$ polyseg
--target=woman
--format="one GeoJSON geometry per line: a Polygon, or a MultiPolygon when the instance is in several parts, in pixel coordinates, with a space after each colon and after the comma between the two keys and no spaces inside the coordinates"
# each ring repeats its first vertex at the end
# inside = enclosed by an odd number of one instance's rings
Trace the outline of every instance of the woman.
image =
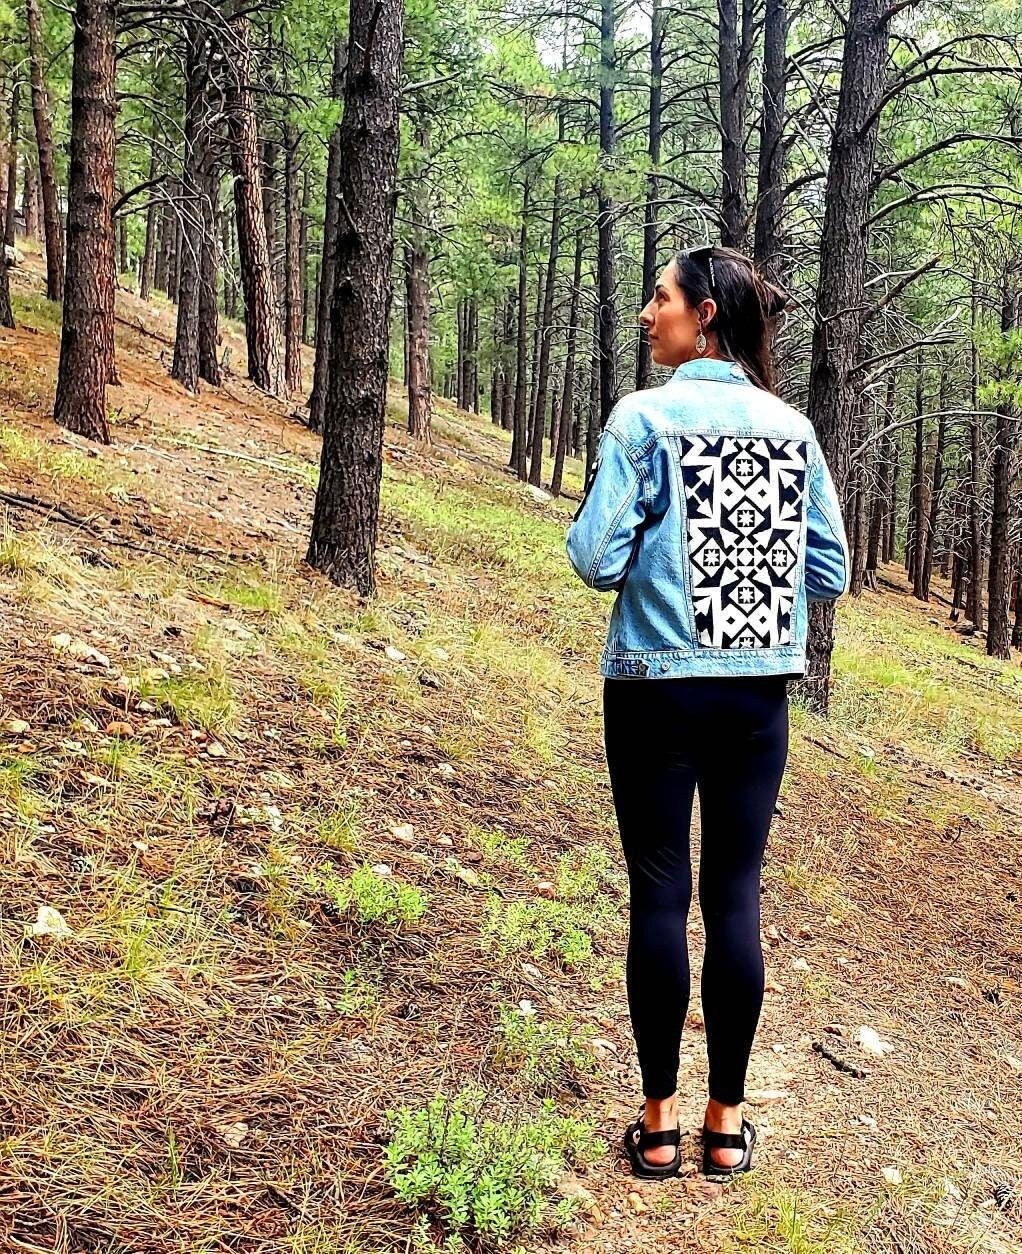
{"type": "Polygon", "coordinates": [[[699,896],[706,937],[701,989],[709,1068],[702,1169],[710,1177],[749,1171],[757,1132],[742,1113],[747,1065],[762,1006],[764,977],[759,908],[761,863],[787,756],[787,679],[805,672],[807,601],[837,598],[847,588],[848,550],[833,484],[809,421],[774,395],[769,347],[771,321],[785,299],[757,273],[753,261],[730,249],[706,247],[682,253],[664,270],[641,317],[656,363],[677,368],[668,384],[629,395],[615,407],[601,441],[596,471],[567,538],[574,569],[589,586],[618,592],[603,656],[605,736],[609,770],[630,887],[630,932],[627,959],[628,999],[645,1095],[644,1109],[624,1138],[635,1176],[658,1179],[676,1174],[681,1162],[676,1093],[680,1038],[691,994],[686,929],[691,893],[689,832],[694,791],[699,790],[701,817],[699,896]]]}

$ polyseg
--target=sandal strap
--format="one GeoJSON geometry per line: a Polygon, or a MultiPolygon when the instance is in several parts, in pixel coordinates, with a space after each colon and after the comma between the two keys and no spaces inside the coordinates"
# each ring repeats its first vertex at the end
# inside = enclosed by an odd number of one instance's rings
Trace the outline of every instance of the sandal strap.
{"type": "Polygon", "coordinates": [[[654,1132],[646,1131],[644,1124],[640,1124],[637,1146],[641,1153],[647,1149],[671,1146],[680,1147],[681,1134],[678,1128],[654,1132]]]}
{"type": "Polygon", "coordinates": [[[711,1131],[704,1126],[702,1133],[704,1144],[711,1149],[729,1149],[746,1150],[748,1143],[746,1132],[747,1123],[743,1121],[742,1134],[730,1134],[711,1131]]]}

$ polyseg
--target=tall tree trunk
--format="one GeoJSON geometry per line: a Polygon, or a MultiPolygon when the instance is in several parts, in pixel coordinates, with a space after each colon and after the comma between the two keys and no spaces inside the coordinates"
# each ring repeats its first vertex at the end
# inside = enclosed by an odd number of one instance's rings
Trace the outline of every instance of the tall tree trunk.
{"type": "MultiPolygon", "coordinates": [[[[663,53],[666,27],[664,11],[660,0],[652,0],[650,56],[650,82],[648,116],[648,141],[647,148],[651,170],[647,178],[647,193],[644,214],[641,304],[644,308],[653,296],[657,275],[658,215],[659,185],[658,171],[661,162],[663,53]]],[[[640,329],[637,343],[636,390],[649,388],[652,376],[652,361],[651,346],[644,330],[640,329]]]]}
{"type": "Polygon", "coordinates": [[[928,601],[933,571],[934,559],[940,521],[940,510],[942,501],[947,422],[945,411],[948,407],[948,374],[945,368],[941,374],[941,382],[939,400],[939,412],[935,438],[929,506],[922,565],[922,600],[928,601]]]}
{"type": "MultiPolygon", "coordinates": [[[[340,187],[342,156],[341,143],[341,127],[339,122],[329,139],[325,214],[316,325],[316,343],[313,384],[309,402],[309,427],[313,432],[323,433],[329,377],[331,325],[330,312],[333,296],[337,249],[337,239],[340,227],[340,187]]],[[[331,88],[333,99],[338,100],[343,97],[347,48],[346,41],[339,35],[334,42],[331,88]]]]}
{"type": "Polygon", "coordinates": [[[560,419],[551,488],[552,495],[559,496],[562,488],[563,468],[571,431],[574,405],[575,365],[584,248],[582,230],[577,230],[567,335],[565,363],[560,410],[560,419]]]}
{"type": "Polygon", "coordinates": [[[602,375],[599,343],[600,327],[600,310],[598,305],[594,312],[593,345],[590,379],[590,398],[586,438],[586,457],[585,480],[588,485],[596,463],[601,427],[601,395],[602,375]]]}
{"type": "Polygon", "coordinates": [[[526,477],[527,428],[528,412],[527,350],[528,346],[527,333],[528,235],[527,230],[530,200],[530,189],[527,178],[523,187],[523,205],[519,244],[519,278],[517,308],[517,345],[514,402],[514,424],[510,467],[514,469],[519,479],[524,481],[526,477]]]}
{"type": "Polygon", "coordinates": [[[343,223],[337,241],[335,285],[331,310],[331,362],[319,485],[307,561],[335,581],[370,596],[375,590],[375,560],[388,368],[389,313],[398,144],[403,12],[402,0],[351,0],[349,15],[351,60],[346,78],[340,144],[344,157],[339,184],[343,223]]]}
{"type": "Polygon", "coordinates": [[[972,342],[971,347],[971,415],[969,424],[970,438],[970,474],[968,507],[970,572],[966,614],[977,630],[982,632],[984,625],[984,577],[982,500],[983,492],[981,424],[978,399],[980,361],[977,337],[977,282],[974,277],[971,307],[972,342]]]}
{"type": "MultiPolygon", "coordinates": [[[[413,177],[408,198],[410,222],[410,238],[406,248],[406,299],[408,334],[408,430],[414,437],[431,442],[431,416],[430,340],[431,328],[428,226],[428,191],[423,177],[413,177]]],[[[466,301],[459,301],[459,320],[458,405],[465,409],[464,372],[466,301]]],[[[429,123],[418,121],[415,130],[415,140],[423,165],[428,161],[431,139],[429,123]]]]}
{"type": "Polygon", "coordinates": [[[241,278],[244,297],[249,376],[257,387],[273,395],[280,395],[283,389],[280,337],[263,207],[258,135],[249,78],[251,59],[246,16],[231,18],[234,37],[231,59],[235,67],[229,83],[227,114],[233,172],[241,278]]]}
{"type": "Polygon", "coordinates": [[[39,207],[40,198],[37,172],[26,155],[24,163],[23,176],[22,211],[26,238],[37,240],[39,236],[39,222],[40,218],[39,207]]]}
{"type": "Polygon", "coordinates": [[[541,486],[542,477],[543,438],[545,433],[545,422],[557,268],[560,246],[562,177],[557,175],[554,183],[548,263],[544,289],[544,300],[541,318],[540,345],[536,401],[529,478],[530,485],[541,486]]]}
{"type": "Polygon", "coordinates": [[[234,320],[237,316],[238,300],[237,266],[236,261],[236,240],[231,214],[225,211],[221,214],[222,256],[224,275],[224,308],[225,316],[234,320]]]}
{"type": "MultiPolygon", "coordinates": [[[[991,472],[991,520],[987,596],[988,608],[987,655],[1010,660],[1009,612],[1012,503],[1012,487],[1015,475],[1014,454],[1018,416],[1011,402],[1006,400],[997,406],[991,472]]],[[[1001,331],[1006,336],[1019,327],[1019,295],[1010,284],[1011,276],[1005,275],[1002,298],[1001,331]]]]}
{"type": "Polygon", "coordinates": [[[865,585],[872,589],[876,588],[876,575],[882,556],[883,535],[889,503],[891,460],[890,437],[884,437],[879,443],[875,469],[876,485],[870,512],[865,571],[865,585]]]}
{"type": "Polygon", "coordinates": [[[599,114],[601,169],[598,187],[597,260],[599,313],[600,407],[600,429],[604,428],[617,399],[617,327],[615,249],[613,219],[614,208],[608,188],[607,172],[616,151],[615,84],[617,72],[615,12],[615,0],[601,0],[600,49],[600,89],[599,114]]]}
{"type": "Polygon", "coordinates": [[[741,27],[739,31],[738,0],[718,0],[719,96],[722,171],[721,236],[723,245],[744,250],[748,216],[746,185],[745,129],[747,82],[754,30],[751,0],[742,0],[741,27]]]}
{"type": "Polygon", "coordinates": [[[477,295],[473,293],[471,300],[470,329],[471,350],[470,363],[470,383],[472,398],[472,410],[477,416],[480,412],[479,359],[480,342],[479,337],[479,304],[477,295]]]}
{"type": "Polygon", "coordinates": [[[199,390],[199,338],[200,274],[205,222],[201,207],[201,169],[204,163],[207,140],[204,112],[209,70],[207,46],[206,14],[186,21],[184,148],[182,186],[180,245],[181,255],[175,344],[171,375],[193,394],[199,390]]]}
{"type": "Polygon", "coordinates": [[[278,245],[279,233],[277,228],[279,212],[278,169],[280,146],[275,140],[265,139],[262,145],[262,172],[263,182],[262,195],[267,247],[275,294],[282,295],[280,264],[280,251],[278,245]]]}
{"type": "Polygon", "coordinates": [[[39,0],[26,0],[27,27],[29,39],[33,113],[39,160],[39,177],[42,195],[47,272],[47,300],[62,301],[64,288],[64,263],[63,234],[57,193],[51,124],[49,118],[44,66],[46,57],[42,31],[39,0]]]}
{"type": "MultiPolygon", "coordinates": [[[[139,289],[141,299],[148,302],[151,298],[156,236],[156,211],[157,207],[155,186],[149,186],[149,199],[146,212],[145,231],[143,254],[140,268],[139,289]]],[[[150,144],[150,156],[148,180],[151,185],[155,183],[158,169],[156,138],[156,122],[154,116],[150,144]]]]}
{"type": "Polygon", "coordinates": [[[302,391],[302,362],[301,357],[302,321],[301,212],[298,159],[299,133],[297,127],[290,123],[285,126],[285,254],[284,277],[285,309],[285,379],[287,390],[292,394],[302,391]]]}
{"type": "Polygon", "coordinates": [[[914,594],[919,597],[921,568],[919,559],[922,554],[924,522],[926,511],[925,463],[924,378],[923,360],[920,352],[916,372],[916,421],[914,427],[914,451],[912,481],[906,539],[906,568],[909,581],[913,586],[914,594]]]}
{"type": "Polygon", "coordinates": [[[5,212],[5,222],[4,241],[8,247],[14,247],[17,203],[17,168],[20,130],[20,98],[21,84],[16,79],[12,87],[10,115],[10,135],[8,157],[8,179],[5,212]]]}
{"type": "Polygon", "coordinates": [[[412,193],[412,238],[405,250],[406,272],[406,298],[408,315],[408,429],[410,434],[427,442],[431,441],[431,405],[429,344],[430,328],[430,309],[427,246],[412,193]]]}
{"type": "Polygon", "coordinates": [[[313,286],[309,281],[309,214],[311,203],[311,178],[308,163],[303,170],[299,241],[299,262],[301,289],[301,341],[303,345],[311,345],[311,326],[312,302],[310,298],[313,286]]]}
{"type": "Polygon", "coordinates": [[[788,268],[785,263],[782,232],[785,164],[784,131],[786,116],[786,54],[788,18],[786,0],[766,0],[764,20],[763,75],[754,254],[756,260],[770,279],[782,287],[786,285],[788,268]]]}
{"type": "Polygon", "coordinates": [[[1012,629],[1011,644],[1013,648],[1022,648],[1022,554],[1016,553],[1016,573],[1014,587],[1014,620],[1012,629]]]}
{"type": "Polygon", "coordinates": [[[56,423],[88,438],[110,443],[104,396],[112,364],[114,304],[114,244],[112,215],[115,151],[115,66],[116,6],[113,0],[78,0],[75,13],[71,103],[70,165],[68,196],[68,247],[61,343],[54,412],[56,423]]]}
{"type": "Polygon", "coordinates": [[[901,453],[900,446],[892,436],[891,448],[890,497],[883,544],[883,559],[886,564],[893,561],[896,549],[896,540],[898,505],[898,495],[901,460],[901,453]]]}
{"type": "Polygon", "coordinates": [[[10,294],[9,277],[6,249],[0,247],[0,325],[12,330],[15,326],[15,322],[10,294]]]}
{"type": "MultiPolygon", "coordinates": [[[[808,417],[814,426],[830,468],[840,500],[845,495],[851,450],[850,437],[858,392],[853,372],[858,360],[864,290],[868,216],[875,161],[880,101],[886,86],[890,15],[887,0],[852,0],[846,31],[837,117],[828,173],[809,388],[808,417]]],[[[830,664],[833,647],[834,603],[816,603],[811,609],[805,696],[812,706],[825,714],[828,705],[830,664]]]]}

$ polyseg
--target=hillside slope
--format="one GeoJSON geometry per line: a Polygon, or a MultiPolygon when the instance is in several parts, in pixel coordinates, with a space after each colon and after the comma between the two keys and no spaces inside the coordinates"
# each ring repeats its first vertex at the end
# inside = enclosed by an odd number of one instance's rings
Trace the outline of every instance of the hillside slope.
{"type": "MultiPolygon", "coordinates": [[[[440,407],[433,448],[415,447],[403,432],[400,388],[387,430],[379,599],[363,606],[302,566],[317,471],[317,444],[289,407],[260,396],[238,377],[193,399],[167,378],[174,313],[122,296],[117,344],[124,387],[112,389],[114,445],[93,449],[50,423],[59,329],[31,256],[15,283],[20,330],[2,333],[0,461],[8,514],[0,546],[0,1243],[5,1250],[126,1253],[396,1251],[443,1245],[438,1207],[417,1213],[394,1194],[386,1150],[394,1112],[448,1093],[506,1129],[537,1129],[575,1165],[552,1191],[570,1199],[508,1245],[546,1249],[564,1209],[575,1215],[555,1240],[562,1250],[995,1251],[1022,1249],[1022,1139],[1016,1119],[1022,1060],[1022,671],[990,660],[944,624],[944,607],[916,605],[892,568],[881,592],[842,607],[833,718],[827,725],[795,711],[792,760],[765,866],[764,915],[769,991],[749,1077],[761,1141],[757,1172],[726,1191],[697,1177],[695,1138],[686,1140],[687,1175],[665,1186],[635,1188],[616,1146],[639,1098],[622,979],[625,892],[602,756],[596,662],[609,603],[575,581],[561,555],[571,502],[541,499],[506,476],[506,439],[485,421],[440,407]],[[892,1048],[873,1054],[858,1041],[865,1026],[892,1048]]],[[[682,1116],[694,1132],[705,1104],[705,1056],[696,1001],[683,1046],[682,1116]]],[[[410,1116],[401,1135],[422,1149],[427,1132],[410,1116]]],[[[697,962],[701,933],[697,914],[689,927],[697,962]]],[[[227,333],[236,370],[243,341],[227,333]]],[[[515,1146],[490,1135],[510,1164],[515,1146]]]]}

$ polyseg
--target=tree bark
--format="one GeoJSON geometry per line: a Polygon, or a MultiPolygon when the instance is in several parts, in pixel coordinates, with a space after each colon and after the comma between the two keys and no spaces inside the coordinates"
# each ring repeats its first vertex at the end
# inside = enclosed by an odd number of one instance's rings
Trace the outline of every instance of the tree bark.
{"type": "Polygon", "coordinates": [[[722,171],[721,236],[723,245],[744,250],[748,220],[745,130],[748,75],[754,29],[752,0],[742,0],[740,31],[737,0],[718,0],[719,96],[722,171]]]}
{"type": "Polygon", "coordinates": [[[787,280],[787,270],[783,250],[783,208],[785,163],[784,130],[786,118],[786,52],[788,23],[786,0],[765,0],[762,102],[755,230],[754,257],[769,278],[783,288],[787,280]]]}
{"type": "MultiPolygon", "coordinates": [[[[340,184],[342,159],[340,122],[329,138],[325,214],[316,325],[316,345],[313,383],[309,403],[309,427],[313,432],[322,433],[324,426],[326,400],[329,377],[331,324],[330,313],[333,295],[336,264],[337,239],[340,227],[340,184]]],[[[333,99],[338,100],[343,97],[347,44],[341,36],[334,43],[331,88],[333,99]]]]}
{"type": "Polygon", "coordinates": [[[575,367],[584,248],[582,230],[577,230],[567,335],[566,350],[557,443],[551,487],[553,496],[559,496],[562,488],[563,468],[571,431],[574,402],[575,367]]]}
{"type": "Polygon", "coordinates": [[[193,394],[199,391],[199,337],[200,275],[205,222],[201,207],[201,169],[204,162],[207,139],[204,114],[209,69],[207,46],[206,13],[201,13],[186,21],[184,148],[182,183],[180,244],[181,260],[179,279],[176,333],[171,375],[193,394]]]}
{"type": "MultiPolygon", "coordinates": [[[[991,472],[991,519],[987,595],[988,610],[987,635],[987,655],[1006,660],[1010,659],[1010,639],[1009,616],[1012,487],[1016,471],[1014,463],[1017,417],[1015,408],[1007,399],[997,406],[991,472]]],[[[1001,330],[1005,336],[1018,328],[1019,295],[1011,286],[1006,275],[1002,297],[1001,330]]]]}
{"type": "Polygon", "coordinates": [[[607,187],[606,170],[616,151],[615,84],[617,71],[616,54],[615,0],[601,0],[600,51],[600,106],[599,113],[601,168],[598,189],[597,278],[599,306],[600,430],[604,428],[617,399],[617,326],[615,248],[613,220],[614,207],[607,187]]]}
{"type": "Polygon", "coordinates": [[[331,359],[320,476],[307,561],[337,584],[354,587],[365,597],[375,592],[375,561],[388,369],[388,352],[403,26],[403,0],[351,0],[349,14],[351,60],[346,77],[340,143],[344,158],[338,187],[343,224],[337,238],[336,279],[331,309],[331,359]]]}
{"type": "Polygon", "coordinates": [[[0,326],[10,329],[15,328],[15,322],[10,293],[8,265],[5,247],[0,249],[0,326]]]}
{"type": "Polygon", "coordinates": [[[27,27],[29,40],[33,114],[39,160],[39,177],[42,195],[47,275],[47,300],[62,301],[64,289],[64,264],[63,233],[57,194],[51,123],[48,114],[48,102],[44,76],[45,52],[43,40],[39,0],[26,0],[27,27]]]}
{"type": "Polygon", "coordinates": [[[297,127],[290,123],[285,126],[285,262],[284,271],[285,315],[285,379],[287,390],[292,394],[302,391],[302,362],[301,358],[302,324],[301,209],[298,158],[299,134],[297,127]]]}
{"type": "Polygon", "coordinates": [[[26,238],[35,240],[39,238],[39,190],[37,172],[25,155],[23,176],[22,209],[26,238]]]}
{"type": "MultiPolygon", "coordinates": [[[[405,251],[406,269],[408,431],[417,438],[430,443],[432,410],[430,356],[431,314],[430,297],[427,189],[423,179],[413,174],[408,195],[410,237],[405,251]]],[[[457,405],[466,409],[465,389],[467,325],[467,299],[458,299],[458,318],[457,405]]],[[[431,138],[429,123],[419,120],[415,128],[416,147],[424,165],[428,160],[431,138]]]]}
{"type": "MultiPolygon", "coordinates": [[[[665,16],[661,0],[652,0],[650,56],[650,82],[648,116],[648,141],[647,148],[650,164],[644,213],[641,304],[644,308],[653,296],[657,275],[658,216],[659,184],[658,171],[661,160],[662,130],[662,96],[663,52],[666,29],[665,16]]],[[[652,361],[651,346],[644,330],[639,330],[637,343],[636,390],[649,388],[652,376],[652,361]]]]}
{"type": "MultiPolygon", "coordinates": [[[[890,15],[886,0],[852,0],[846,31],[837,117],[828,173],[807,413],[814,426],[830,468],[840,500],[847,486],[851,450],[850,438],[858,392],[853,373],[859,354],[868,230],[867,226],[878,128],[878,107],[886,85],[890,15]]],[[[809,705],[826,714],[833,639],[834,603],[815,603],[811,610],[804,693],[809,705]]]]}
{"type": "MultiPolygon", "coordinates": [[[[139,292],[142,300],[148,302],[151,298],[156,236],[156,215],[157,205],[156,198],[157,188],[150,187],[146,215],[144,245],[139,278],[139,292]]],[[[148,179],[151,185],[156,180],[158,168],[156,140],[156,122],[154,116],[150,145],[150,157],[148,179]]]]}
{"type": "Polygon", "coordinates": [[[309,281],[309,212],[311,204],[311,178],[308,163],[303,172],[299,240],[299,262],[301,289],[301,341],[304,346],[312,344],[310,323],[312,312],[312,302],[310,298],[313,286],[309,281]]]}
{"type": "Polygon", "coordinates": [[[928,602],[934,564],[934,558],[940,521],[940,512],[942,501],[947,423],[945,412],[948,407],[948,378],[946,368],[941,374],[939,413],[935,438],[928,515],[925,532],[922,565],[922,599],[928,602]]]}
{"type": "Polygon", "coordinates": [[[430,328],[430,308],[427,247],[413,191],[411,208],[412,224],[412,238],[405,250],[406,276],[406,297],[408,316],[408,429],[410,434],[427,442],[431,442],[431,405],[429,344],[430,328]]]}
{"type": "Polygon", "coordinates": [[[527,178],[523,187],[523,204],[519,243],[519,278],[517,308],[517,345],[514,399],[514,418],[512,447],[510,465],[520,480],[526,480],[526,457],[528,405],[527,354],[528,347],[527,330],[527,291],[528,221],[530,201],[530,190],[527,178]]]}
{"type": "Polygon", "coordinates": [[[906,571],[916,597],[921,600],[921,565],[926,509],[925,461],[924,380],[923,361],[920,353],[916,373],[916,419],[914,427],[914,447],[913,470],[906,540],[906,571]]]}
{"type": "Polygon", "coordinates": [[[980,364],[978,342],[976,337],[978,297],[974,278],[971,306],[972,341],[971,346],[971,401],[972,413],[969,424],[970,438],[970,472],[968,508],[969,536],[969,582],[966,615],[979,632],[984,628],[984,578],[982,498],[983,494],[981,422],[978,412],[978,397],[980,364]]]}
{"type": "Polygon", "coordinates": [[[554,184],[550,239],[542,315],[540,321],[540,343],[536,399],[529,479],[530,484],[540,487],[542,480],[543,441],[546,429],[545,418],[546,413],[557,267],[560,247],[562,176],[556,175],[554,184]]]}
{"type": "Polygon", "coordinates": [[[111,374],[114,318],[114,238],[112,216],[115,151],[115,68],[116,6],[113,0],[78,0],[75,13],[71,105],[70,167],[68,197],[68,245],[61,342],[54,412],[56,423],[88,438],[110,443],[104,393],[111,374]]]}
{"type": "Polygon", "coordinates": [[[8,176],[5,215],[4,241],[8,247],[14,247],[17,203],[17,168],[20,128],[20,99],[21,83],[16,80],[12,86],[10,116],[10,133],[8,159],[8,176]]]}
{"type": "Polygon", "coordinates": [[[263,205],[258,134],[249,81],[251,60],[247,20],[243,15],[230,19],[235,36],[232,51],[235,68],[228,86],[228,124],[233,172],[240,266],[244,304],[249,376],[257,387],[273,395],[280,395],[283,389],[280,337],[263,205]]]}

